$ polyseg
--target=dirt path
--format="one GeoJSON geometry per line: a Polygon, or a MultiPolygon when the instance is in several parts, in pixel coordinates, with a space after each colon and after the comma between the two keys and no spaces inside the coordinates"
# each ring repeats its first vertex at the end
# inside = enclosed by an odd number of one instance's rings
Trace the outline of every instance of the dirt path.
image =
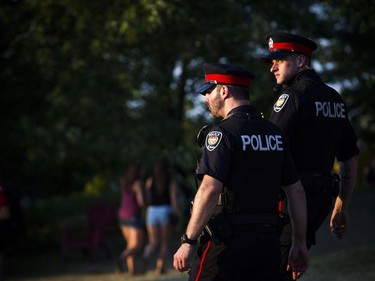
{"type": "MultiPolygon", "coordinates": [[[[317,245],[310,250],[311,266],[309,270],[300,281],[355,281],[359,280],[370,281],[375,281],[375,190],[358,189],[354,191],[352,203],[350,207],[350,228],[348,233],[341,241],[332,237],[329,231],[328,219],[318,233],[317,245]]],[[[57,255],[53,256],[39,256],[36,261],[24,258],[10,260],[12,272],[9,272],[8,281],[107,281],[122,281],[127,280],[142,281],[161,280],[168,281],[188,280],[187,273],[182,274],[172,269],[172,256],[178,245],[177,237],[174,242],[175,246],[171,251],[171,257],[167,274],[162,276],[155,275],[151,270],[145,275],[131,278],[125,274],[115,273],[115,267],[113,262],[103,258],[94,263],[85,262],[80,255],[73,256],[69,262],[63,263],[59,260],[57,255]]]]}

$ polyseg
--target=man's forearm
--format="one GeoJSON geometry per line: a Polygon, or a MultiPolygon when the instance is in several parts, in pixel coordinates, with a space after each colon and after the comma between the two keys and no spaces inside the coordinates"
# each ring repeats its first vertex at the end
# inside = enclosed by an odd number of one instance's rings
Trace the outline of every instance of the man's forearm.
{"type": "Polygon", "coordinates": [[[293,230],[293,240],[297,242],[304,242],[306,238],[306,223],[307,219],[306,202],[305,194],[304,190],[300,181],[296,183],[291,185],[284,188],[287,196],[288,202],[288,208],[293,230]]]}
{"type": "Polygon", "coordinates": [[[344,208],[344,209],[348,208],[349,203],[356,183],[357,177],[358,156],[357,155],[341,163],[340,170],[341,181],[339,195],[338,194],[339,199],[335,201],[340,203],[340,208],[344,208]]]}
{"type": "Polygon", "coordinates": [[[221,190],[221,183],[211,177],[205,176],[204,180],[198,190],[194,200],[191,217],[189,223],[187,227],[186,233],[189,238],[194,240],[198,238],[198,237],[213,214],[215,210],[221,190]]]}

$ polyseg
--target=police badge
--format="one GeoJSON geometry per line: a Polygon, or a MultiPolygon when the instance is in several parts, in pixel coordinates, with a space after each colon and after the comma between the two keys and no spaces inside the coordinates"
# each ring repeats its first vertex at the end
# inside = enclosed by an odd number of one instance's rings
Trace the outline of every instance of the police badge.
{"type": "Polygon", "coordinates": [[[282,94],[278,99],[274,105],[274,111],[277,112],[278,112],[283,108],[287,101],[289,97],[289,95],[287,94],[282,94]]]}
{"type": "Polygon", "coordinates": [[[208,151],[213,151],[219,144],[222,138],[222,133],[218,131],[213,131],[209,133],[206,138],[206,147],[208,151]]]}

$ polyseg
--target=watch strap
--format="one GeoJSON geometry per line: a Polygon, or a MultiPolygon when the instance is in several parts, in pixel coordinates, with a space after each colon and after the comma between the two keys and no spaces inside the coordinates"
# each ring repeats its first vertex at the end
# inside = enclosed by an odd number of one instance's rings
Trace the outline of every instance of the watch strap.
{"type": "Polygon", "coordinates": [[[186,234],[183,234],[181,237],[181,243],[186,243],[191,245],[195,245],[197,242],[197,240],[193,240],[188,238],[186,234]]]}

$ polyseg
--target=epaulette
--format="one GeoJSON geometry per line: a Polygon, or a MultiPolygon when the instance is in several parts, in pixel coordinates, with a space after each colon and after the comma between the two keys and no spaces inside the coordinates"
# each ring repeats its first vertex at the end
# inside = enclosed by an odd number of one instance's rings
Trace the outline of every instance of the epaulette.
{"type": "Polygon", "coordinates": [[[214,122],[213,124],[209,124],[202,127],[199,131],[196,138],[197,143],[199,147],[202,147],[204,145],[205,139],[207,135],[207,133],[215,124],[214,122]]]}
{"type": "Polygon", "coordinates": [[[229,114],[228,116],[222,119],[215,121],[214,123],[203,126],[199,131],[196,138],[197,144],[201,147],[203,146],[207,135],[209,130],[213,127],[216,126],[229,119],[234,114],[229,114]]]}

